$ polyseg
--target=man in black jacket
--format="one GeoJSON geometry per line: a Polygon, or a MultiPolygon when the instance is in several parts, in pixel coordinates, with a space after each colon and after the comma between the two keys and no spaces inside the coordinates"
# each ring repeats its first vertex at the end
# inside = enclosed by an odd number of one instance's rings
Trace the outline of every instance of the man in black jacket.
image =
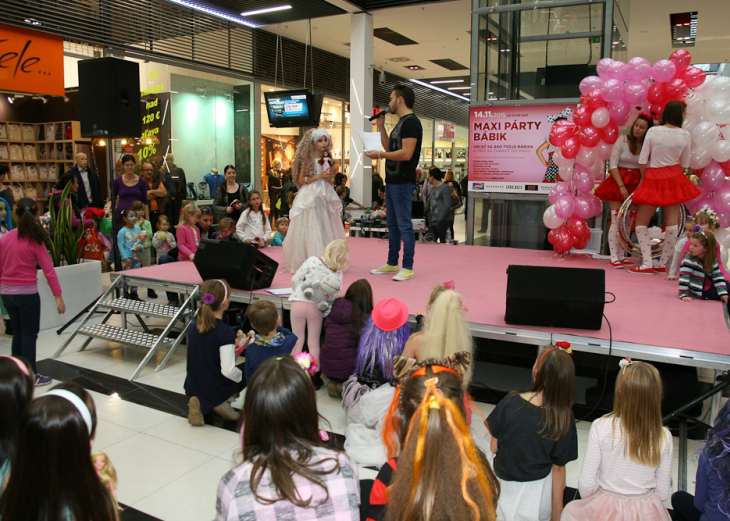
{"type": "Polygon", "coordinates": [[[98,174],[88,167],[88,159],[86,153],[78,153],[75,157],[75,166],[70,170],[76,178],[79,187],[76,195],[78,207],[81,209],[89,207],[99,208],[103,208],[104,204],[101,198],[98,174]]]}

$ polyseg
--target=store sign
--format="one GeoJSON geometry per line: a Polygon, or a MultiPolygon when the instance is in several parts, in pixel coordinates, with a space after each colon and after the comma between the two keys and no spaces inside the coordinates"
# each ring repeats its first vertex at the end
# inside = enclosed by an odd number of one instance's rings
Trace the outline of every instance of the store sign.
{"type": "Polygon", "coordinates": [[[63,38],[30,30],[0,24],[0,90],[6,91],[59,96],[65,96],[64,83],[64,61],[63,38]]]}
{"type": "MultiPolygon", "coordinates": [[[[533,193],[548,193],[554,185],[549,180],[557,170],[552,161],[553,148],[547,141],[551,126],[547,118],[558,114],[565,109],[567,105],[545,105],[547,106],[483,107],[471,107],[469,129],[469,190],[484,192],[533,193]]],[[[569,105],[574,112],[576,105],[569,105]]]]}
{"type": "Polygon", "coordinates": [[[436,125],[436,140],[443,141],[451,142],[455,142],[456,134],[456,129],[454,124],[441,120],[437,120],[436,125]]]}

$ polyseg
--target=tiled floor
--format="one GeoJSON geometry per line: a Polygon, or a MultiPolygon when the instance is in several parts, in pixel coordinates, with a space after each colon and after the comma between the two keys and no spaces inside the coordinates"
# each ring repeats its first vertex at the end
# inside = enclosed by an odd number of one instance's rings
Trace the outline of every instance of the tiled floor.
{"type": "MultiPolygon", "coordinates": [[[[240,455],[238,435],[230,430],[210,425],[191,427],[186,420],[186,402],[183,387],[185,375],[185,347],[181,346],[164,369],[156,373],[154,369],[161,356],[151,361],[134,383],[126,381],[146,352],[123,347],[94,339],[85,352],[76,352],[82,341],[75,341],[58,360],[61,364],[48,360],[69,334],[59,335],[51,330],[41,332],[38,343],[38,359],[41,370],[45,367],[64,380],[72,379],[91,389],[96,402],[99,422],[94,450],[105,451],[117,469],[119,478],[118,495],[120,502],[133,508],[123,514],[123,519],[144,519],[142,512],[166,521],[192,521],[213,519],[215,512],[216,490],[220,477],[235,465],[240,455]],[[119,377],[111,384],[105,381],[104,375],[119,377]]],[[[324,387],[317,393],[319,411],[330,423],[323,428],[343,435],[347,420],[338,400],[329,397],[324,387]]],[[[567,486],[576,488],[590,424],[583,422],[578,425],[579,459],[567,465],[567,486]]],[[[688,473],[689,491],[693,493],[696,464],[693,456],[700,443],[689,441],[688,473]]],[[[10,338],[0,334],[0,354],[10,354],[10,338]]],[[[673,469],[673,487],[676,491],[678,459],[677,441],[675,437],[675,459],[673,469]]],[[[361,468],[360,478],[373,478],[376,474],[372,469],[361,468]]],[[[492,405],[478,403],[477,407],[486,416],[493,409],[492,405]]],[[[481,445],[488,446],[487,430],[480,426],[481,445]]],[[[48,390],[49,386],[37,389],[38,396],[48,390]]],[[[241,407],[245,393],[234,406],[241,407]]]]}

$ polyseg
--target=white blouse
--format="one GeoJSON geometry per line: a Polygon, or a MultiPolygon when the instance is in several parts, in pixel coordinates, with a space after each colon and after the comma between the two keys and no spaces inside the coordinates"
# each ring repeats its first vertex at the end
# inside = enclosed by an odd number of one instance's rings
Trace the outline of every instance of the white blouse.
{"type": "Polygon", "coordinates": [[[610,159],[609,168],[612,169],[622,168],[638,170],[639,168],[639,155],[632,154],[628,143],[628,136],[622,136],[614,145],[610,159]]]}
{"type": "Polygon", "coordinates": [[[271,228],[266,214],[262,209],[258,212],[244,210],[241,215],[236,226],[236,234],[240,241],[244,242],[249,239],[253,240],[256,238],[268,241],[271,235],[271,228]]]}
{"type": "Polygon", "coordinates": [[[689,168],[691,136],[688,131],[678,128],[670,128],[660,126],[649,129],[645,137],[639,160],[639,164],[643,165],[647,163],[649,168],[661,168],[674,166],[678,164],[683,168],[689,168]]]}

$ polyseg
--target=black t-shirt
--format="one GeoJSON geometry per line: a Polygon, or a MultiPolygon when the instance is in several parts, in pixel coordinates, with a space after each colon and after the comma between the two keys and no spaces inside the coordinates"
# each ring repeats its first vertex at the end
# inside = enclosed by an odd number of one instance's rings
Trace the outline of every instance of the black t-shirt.
{"type": "Polygon", "coordinates": [[[494,470],[499,478],[510,481],[523,482],[535,481],[545,478],[550,472],[553,465],[564,466],[569,462],[577,459],[578,451],[577,433],[572,412],[569,433],[556,441],[551,441],[537,433],[543,425],[543,409],[529,403],[516,392],[505,397],[492,412],[487,419],[488,428],[492,436],[498,440],[498,450],[493,462],[494,470]]]}
{"type": "Polygon", "coordinates": [[[415,183],[416,179],[416,169],[419,161],[422,141],[423,130],[419,119],[412,113],[401,118],[392,131],[389,137],[388,151],[396,151],[402,149],[402,140],[406,138],[416,138],[417,142],[411,159],[407,161],[398,161],[386,160],[385,166],[386,174],[386,184],[398,184],[415,183]]]}

